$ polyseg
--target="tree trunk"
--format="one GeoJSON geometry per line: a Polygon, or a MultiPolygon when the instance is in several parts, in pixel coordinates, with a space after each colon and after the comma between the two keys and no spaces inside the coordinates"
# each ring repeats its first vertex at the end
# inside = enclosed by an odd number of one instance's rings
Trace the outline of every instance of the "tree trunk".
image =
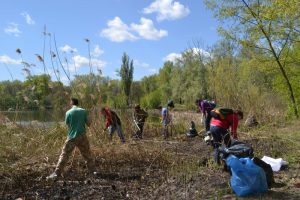
{"type": "Polygon", "coordinates": [[[263,27],[261,26],[260,26],[262,31],[266,38],[268,42],[269,46],[278,66],[283,77],[286,83],[289,93],[290,99],[293,105],[294,113],[297,119],[299,116],[296,102],[293,89],[289,79],[284,68],[284,67],[280,61],[280,60],[275,51],[273,47],[272,43],[270,39],[266,33],[263,27]]]}

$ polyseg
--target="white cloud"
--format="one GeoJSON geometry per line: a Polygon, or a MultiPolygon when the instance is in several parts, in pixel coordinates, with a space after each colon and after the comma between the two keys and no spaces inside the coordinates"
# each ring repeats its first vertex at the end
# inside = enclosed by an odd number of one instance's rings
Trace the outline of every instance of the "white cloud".
{"type": "Polygon", "coordinates": [[[169,20],[174,20],[182,18],[188,15],[190,12],[189,8],[181,4],[180,3],[180,2],[172,0],[156,0],[153,2],[147,7],[143,9],[143,13],[147,14],[156,13],[157,13],[157,19],[158,21],[169,20]]]}
{"type": "Polygon", "coordinates": [[[202,57],[207,58],[211,56],[210,53],[200,48],[192,48],[187,50],[188,51],[192,51],[194,54],[204,56],[202,57]]]}
{"type": "Polygon", "coordinates": [[[122,21],[119,17],[115,17],[113,20],[109,20],[107,24],[108,28],[105,29],[101,31],[101,36],[105,37],[114,42],[122,42],[128,40],[132,41],[138,39],[137,37],[130,32],[130,28],[124,23],[122,21]]]}
{"type": "Polygon", "coordinates": [[[163,59],[164,62],[168,61],[175,62],[176,62],[176,60],[181,58],[182,57],[181,54],[175,53],[171,53],[169,54],[165,57],[163,59]]]}
{"type": "Polygon", "coordinates": [[[131,28],[139,34],[142,38],[150,40],[157,40],[168,35],[168,32],[165,30],[157,30],[154,26],[152,20],[144,18],[141,18],[140,20],[140,24],[131,24],[131,28]]]}
{"type": "Polygon", "coordinates": [[[104,51],[98,46],[100,45],[96,45],[94,49],[91,53],[92,56],[94,57],[98,57],[104,53],[104,51]]]}
{"type": "MultiPolygon", "coordinates": [[[[211,54],[208,52],[200,48],[190,48],[185,51],[186,52],[192,52],[195,56],[199,56],[198,55],[202,56],[204,61],[206,61],[210,56],[211,58],[211,54]]],[[[177,53],[171,53],[169,54],[163,58],[164,63],[165,62],[167,61],[176,62],[177,60],[182,58],[182,55],[177,53]]]]}
{"type": "Polygon", "coordinates": [[[32,25],[36,24],[35,23],[35,22],[27,12],[24,12],[20,14],[25,18],[27,24],[32,25]]]}
{"type": "Polygon", "coordinates": [[[11,64],[16,65],[21,64],[21,60],[20,59],[18,60],[11,58],[10,57],[6,55],[2,55],[1,57],[0,55],[0,62],[7,64],[11,64]]]}
{"type": "Polygon", "coordinates": [[[10,23],[4,30],[4,32],[8,34],[13,35],[16,37],[18,37],[22,32],[19,30],[18,25],[19,24],[14,23],[10,23]]]}
{"type": "Polygon", "coordinates": [[[108,28],[107,28],[103,30],[102,29],[101,36],[105,37],[114,42],[122,42],[127,40],[132,41],[139,39],[153,40],[157,40],[168,35],[168,32],[165,30],[160,29],[160,30],[156,29],[153,24],[152,20],[144,18],[140,18],[140,24],[138,24],[132,23],[129,27],[127,24],[123,23],[121,19],[118,17],[116,17],[112,20],[108,21],[108,28]]]}
{"type": "MultiPolygon", "coordinates": [[[[72,57],[73,62],[75,63],[77,71],[80,67],[84,67],[84,66],[88,67],[89,65],[89,59],[85,57],[80,55],[75,55],[77,56],[72,57]]],[[[101,60],[97,59],[92,58],[94,59],[91,59],[91,64],[93,68],[100,69],[104,68],[106,64],[107,63],[101,60]]],[[[73,71],[75,71],[74,65],[72,65],[71,67],[70,65],[70,70],[73,71]]]]}
{"type": "Polygon", "coordinates": [[[62,47],[60,47],[60,49],[61,51],[66,52],[77,52],[77,49],[75,48],[70,47],[72,46],[66,45],[62,47]]]}
{"type": "Polygon", "coordinates": [[[142,62],[138,60],[134,60],[133,63],[134,63],[134,67],[148,68],[150,65],[148,63],[142,62]]]}

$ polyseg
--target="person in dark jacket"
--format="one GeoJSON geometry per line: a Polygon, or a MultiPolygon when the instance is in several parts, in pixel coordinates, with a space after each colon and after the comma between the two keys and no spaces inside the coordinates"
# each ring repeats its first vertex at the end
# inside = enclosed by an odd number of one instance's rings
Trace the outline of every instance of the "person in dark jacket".
{"type": "Polygon", "coordinates": [[[143,137],[143,132],[144,124],[146,120],[147,116],[148,118],[148,113],[143,109],[139,106],[141,105],[136,105],[134,108],[134,114],[133,114],[135,126],[137,126],[137,130],[134,136],[134,138],[138,139],[142,139],[143,137]]]}

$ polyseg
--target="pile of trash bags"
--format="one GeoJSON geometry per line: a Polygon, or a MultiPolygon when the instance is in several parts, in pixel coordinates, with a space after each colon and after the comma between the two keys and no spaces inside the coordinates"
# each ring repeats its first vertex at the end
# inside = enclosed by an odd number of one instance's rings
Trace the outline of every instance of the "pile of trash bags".
{"type": "Polygon", "coordinates": [[[275,183],[274,178],[273,171],[277,171],[288,164],[288,163],[280,158],[278,159],[274,159],[270,157],[265,156],[261,159],[254,156],[254,152],[251,145],[243,142],[237,141],[233,141],[230,147],[223,146],[219,148],[220,156],[225,162],[224,168],[228,169],[231,175],[230,184],[233,191],[240,197],[262,193],[267,192],[270,187],[275,183]]]}

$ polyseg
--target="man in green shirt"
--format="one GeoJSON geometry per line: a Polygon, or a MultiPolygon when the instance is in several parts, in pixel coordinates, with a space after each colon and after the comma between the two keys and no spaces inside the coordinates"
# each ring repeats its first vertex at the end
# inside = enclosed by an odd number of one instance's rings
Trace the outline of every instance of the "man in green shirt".
{"type": "Polygon", "coordinates": [[[70,103],[72,108],[66,112],[65,118],[65,122],[68,127],[68,136],[63,147],[62,152],[60,156],[54,172],[49,176],[48,175],[47,180],[56,179],[61,175],[66,164],[75,147],[76,147],[80,150],[81,154],[87,163],[88,170],[93,173],[95,169],[94,159],[93,159],[91,154],[89,142],[86,135],[86,125],[90,125],[88,117],[88,113],[85,109],[78,107],[78,99],[72,97],[70,103]]]}

